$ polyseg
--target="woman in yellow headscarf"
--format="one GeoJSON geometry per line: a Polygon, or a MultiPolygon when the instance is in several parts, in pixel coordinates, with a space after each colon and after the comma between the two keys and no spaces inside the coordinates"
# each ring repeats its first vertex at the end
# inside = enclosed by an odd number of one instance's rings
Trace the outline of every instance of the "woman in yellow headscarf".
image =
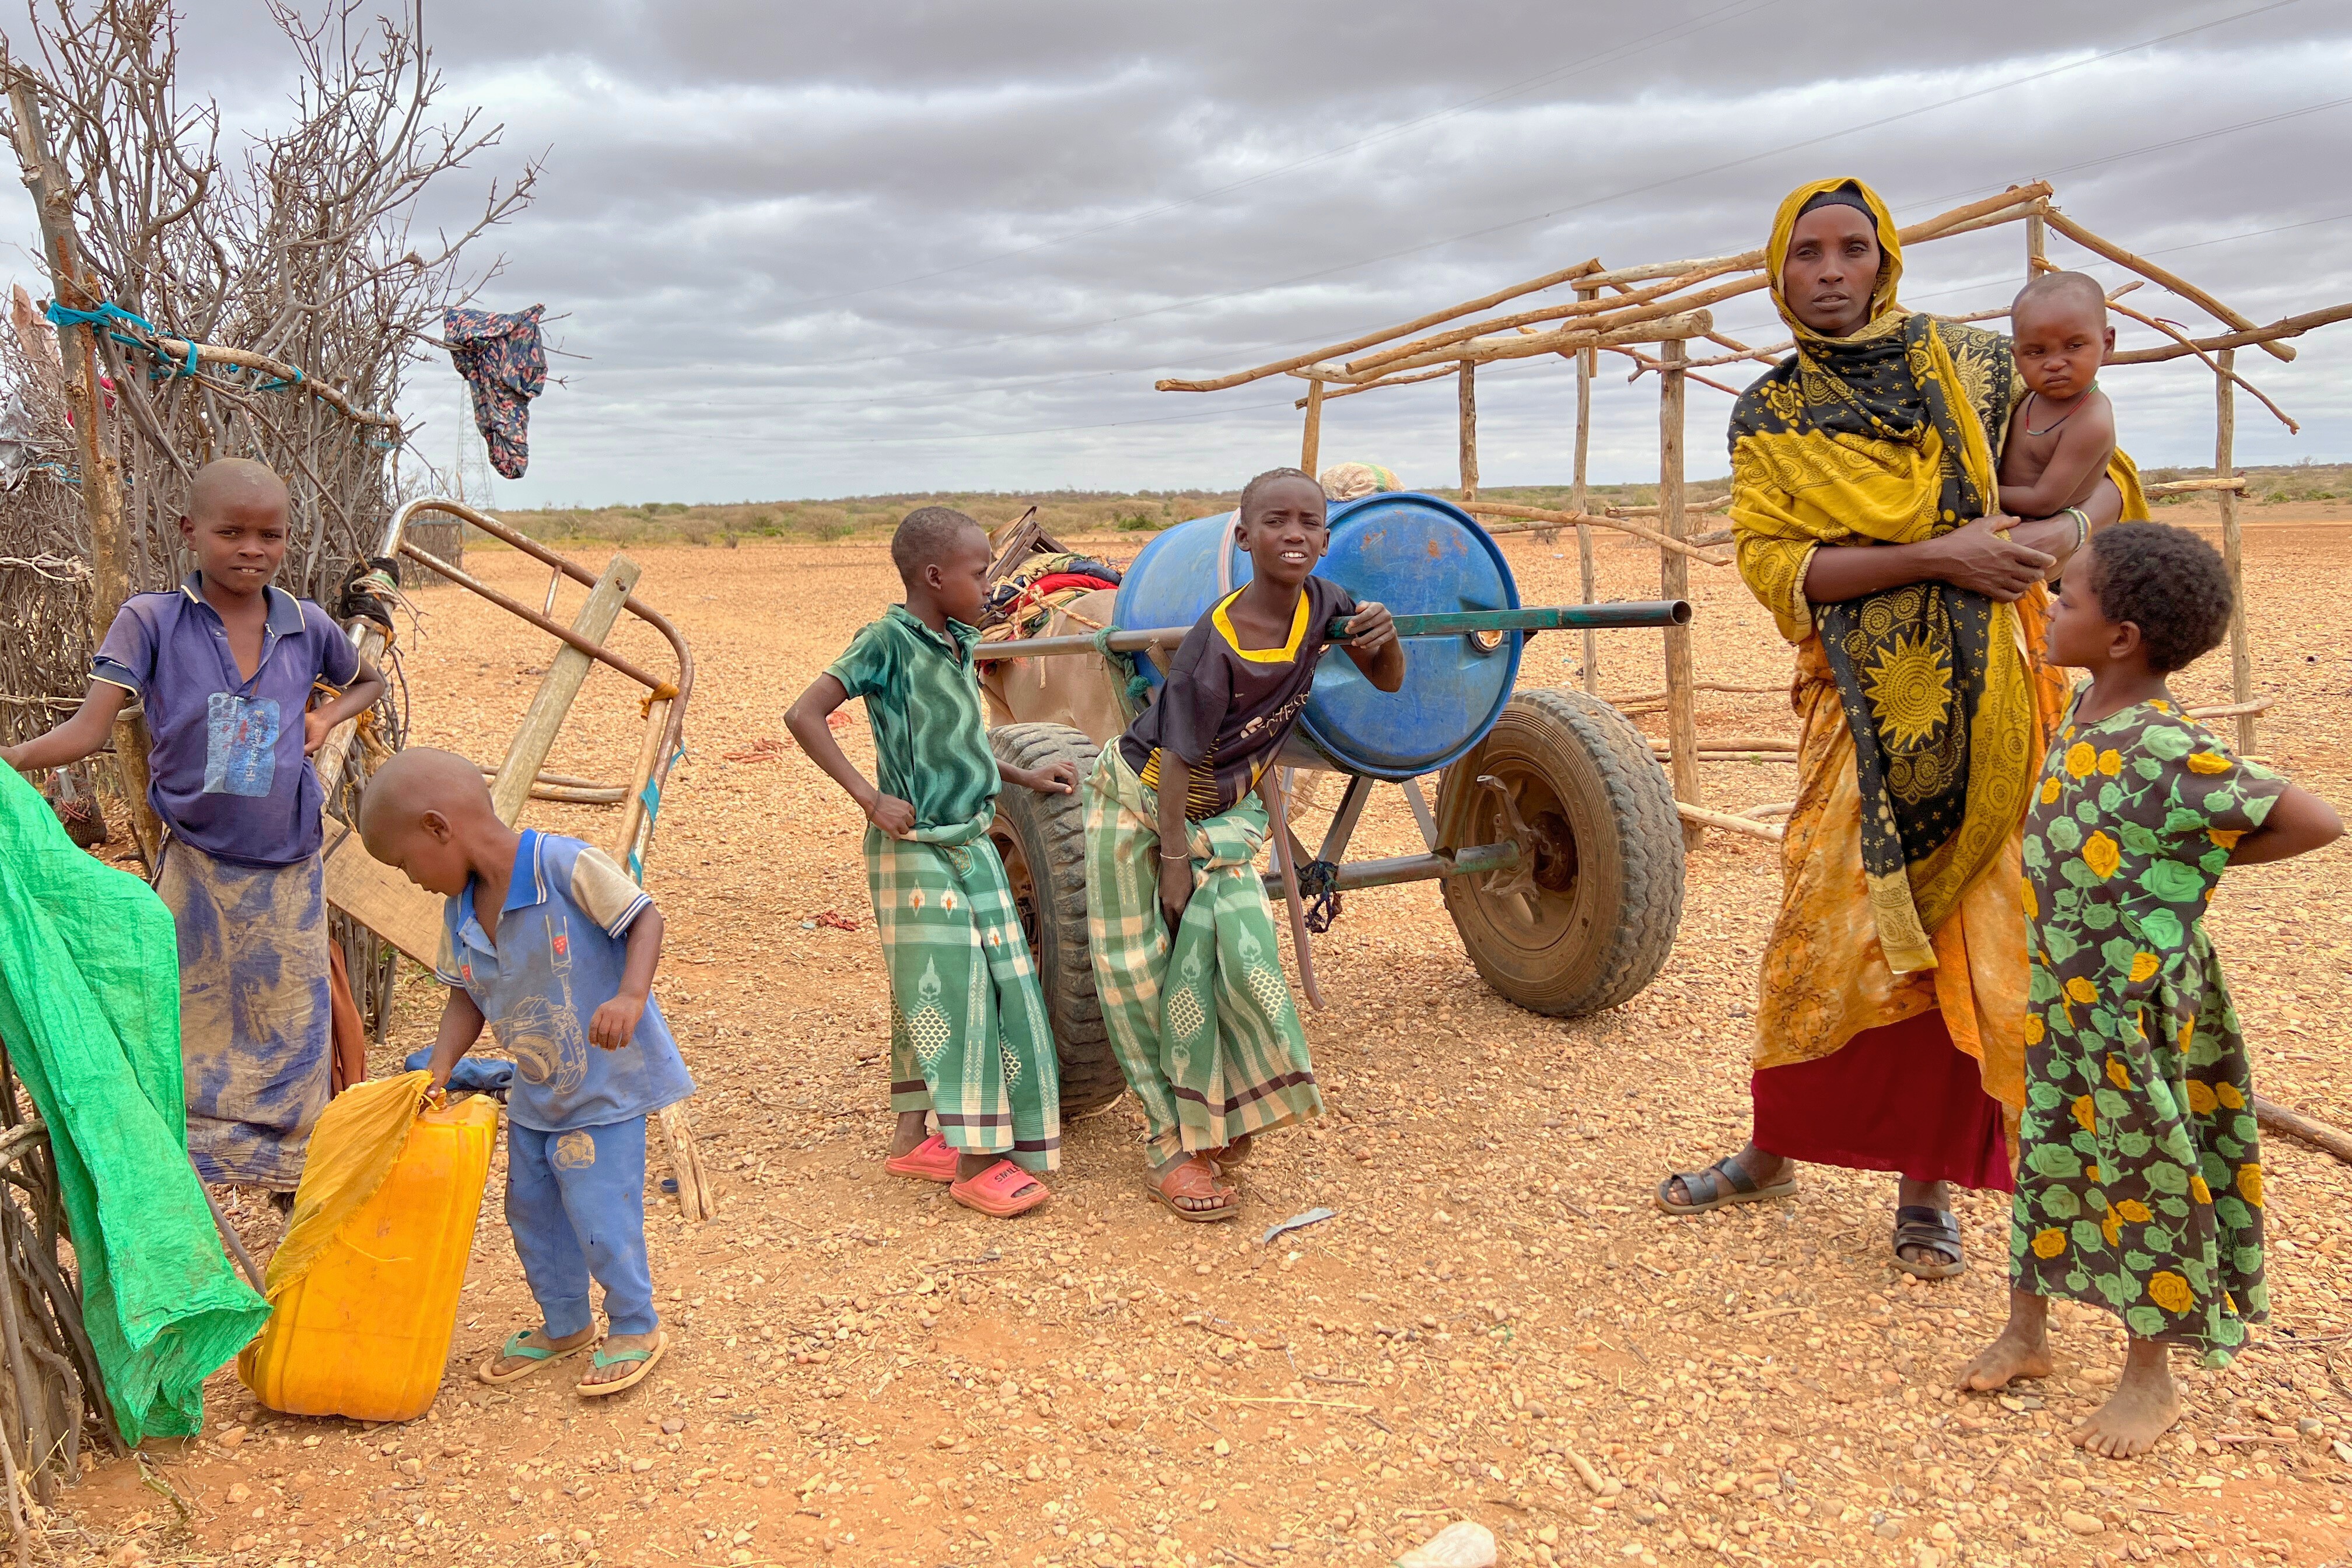
{"type": "MultiPolygon", "coordinates": [[[[1894,1261],[1921,1277],[1946,1278],[1965,1267],[1946,1184],[2011,1190],[2003,1111],[2022,1106],[2027,960],[2021,884],[2021,822],[2065,686],[2041,661],[2047,579],[2084,538],[2074,517],[2022,521],[1998,514],[1995,444],[2021,392],[2007,339],[1900,308],[1901,244],[1884,202],[1858,180],[1832,179],[1800,187],[1780,205],[1766,255],[1775,304],[1794,335],[1797,352],[1747,390],[1732,416],[1733,519],[1741,576],[1798,651],[1792,701],[1802,726],[1798,799],[1784,838],[1784,899],[1760,973],[1751,1142],[1708,1171],[1670,1176],[1657,1194],[1668,1213],[1689,1213],[1789,1193],[1799,1160],[1900,1173],[1894,1261]]],[[[2101,526],[2120,515],[2125,489],[2105,485],[2087,510],[2101,526]]],[[[2136,494],[2126,458],[2116,476],[2136,494]]]]}

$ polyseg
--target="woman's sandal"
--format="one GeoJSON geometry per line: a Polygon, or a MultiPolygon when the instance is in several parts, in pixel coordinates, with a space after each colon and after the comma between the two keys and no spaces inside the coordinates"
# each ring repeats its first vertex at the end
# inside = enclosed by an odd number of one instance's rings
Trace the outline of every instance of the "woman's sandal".
{"type": "Polygon", "coordinates": [[[1155,1174],[1146,1174],[1146,1192],[1181,1220],[1197,1224],[1232,1220],[1238,1216],[1238,1194],[1235,1189],[1217,1183],[1217,1166],[1205,1153],[1194,1153],[1171,1163],[1155,1174]],[[1214,1207],[1202,1208],[1188,1207],[1182,1200],[1217,1199],[1214,1207]]]}
{"type": "Polygon", "coordinates": [[[566,1349],[554,1349],[545,1345],[530,1345],[523,1342],[533,1331],[519,1331],[509,1337],[499,1352],[480,1365],[477,1374],[482,1383],[495,1386],[515,1383],[535,1375],[548,1365],[591,1350],[596,1342],[592,1337],[566,1349]],[[520,1359],[527,1364],[501,1374],[495,1370],[501,1360],[520,1359]]]}
{"type": "Polygon", "coordinates": [[[950,1183],[949,1193],[958,1203],[991,1217],[1008,1218],[1025,1213],[1046,1202],[1051,1194],[1034,1175],[1007,1160],[998,1160],[976,1176],[950,1183]]]}
{"type": "Polygon", "coordinates": [[[1253,1149],[1253,1134],[1244,1133],[1221,1148],[1204,1152],[1207,1157],[1216,1164],[1221,1171],[1237,1168],[1246,1162],[1253,1149]]]}
{"type": "Polygon", "coordinates": [[[577,1391],[585,1397],[600,1397],[623,1392],[644,1381],[666,1352],[669,1343],[667,1333],[659,1332],[653,1347],[628,1350],[608,1353],[599,1348],[592,1354],[592,1367],[596,1371],[622,1363],[635,1363],[635,1370],[622,1378],[593,1383],[583,1380],[577,1391]]]}
{"type": "Polygon", "coordinates": [[[952,1183],[957,1179],[958,1153],[939,1134],[932,1134],[907,1153],[888,1158],[885,1163],[886,1172],[894,1175],[929,1182],[952,1183]]]}
{"type": "Polygon", "coordinates": [[[1924,1205],[1906,1205],[1896,1208],[1893,1237],[1893,1261],[1897,1268],[1922,1279],[1937,1280],[1955,1277],[1967,1269],[1961,1231],[1954,1213],[1924,1205]],[[1948,1257],[1948,1262],[1921,1262],[1904,1258],[1902,1249],[1906,1247],[1925,1248],[1948,1257]]]}
{"type": "Polygon", "coordinates": [[[1731,1205],[1767,1201],[1790,1194],[1796,1190],[1793,1167],[1778,1182],[1761,1186],[1736,1163],[1736,1156],[1727,1156],[1703,1172],[1674,1173],[1659,1184],[1655,1194],[1656,1205],[1664,1213],[1678,1215],[1696,1215],[1731,1205]],[[1689,1202],[1676,1202],[1668,1194],[1674,1182],[1680,1180],[1689,1202]]]}

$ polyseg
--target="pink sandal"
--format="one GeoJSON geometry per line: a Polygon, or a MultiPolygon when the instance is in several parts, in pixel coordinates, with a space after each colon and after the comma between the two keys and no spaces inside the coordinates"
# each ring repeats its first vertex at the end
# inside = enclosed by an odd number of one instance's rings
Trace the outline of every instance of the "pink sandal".
{"type": "Polygon", "coordinates": [[[1007,1160],[1000,1160],[974,1177],[951,1183],[949,1193],[959,1204],[992,1217],[1009,1218],[1029,1211],[1044,1204],[1051,1194],[1034,1176],[1007,1160]]]}
{"type": "Polygon", "coordinates": [[[940,1135],[932,1134],[908,1152],[886,1160],[885,1170],[894,1175],[931,1182],[954,1183],[958,1164],[958,1154],[940,1135]]]}

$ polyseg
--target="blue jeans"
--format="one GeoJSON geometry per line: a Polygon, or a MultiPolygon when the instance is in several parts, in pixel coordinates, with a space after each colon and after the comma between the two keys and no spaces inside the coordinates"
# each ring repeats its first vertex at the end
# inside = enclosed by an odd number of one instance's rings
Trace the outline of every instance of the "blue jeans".
{"type": "Polygon", "coordinates": [[[649,1334],[657,1327],[643,1226],[646,1120],[641,1116],[628,1121],[558,1132],[539,1131],[509,1121],[509,1177],[505,1210],[516,1250],[551,1339],[573,1335],[591,1326],[590,1280],[603,1286],[604,1309],[614,1335],[649,1334]]]}

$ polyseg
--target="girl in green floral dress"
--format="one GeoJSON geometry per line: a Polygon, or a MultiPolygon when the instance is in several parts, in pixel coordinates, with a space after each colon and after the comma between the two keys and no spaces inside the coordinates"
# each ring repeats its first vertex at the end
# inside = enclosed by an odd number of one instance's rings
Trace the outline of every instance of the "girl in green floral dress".
{"type": "Polygon", "coordinates": [[[2076,1444],[2114,1458],[2144,1453],[2179,1414],[2166,1347],[2185,1345],[2210,1366],[2226,1363],[2268,1310],[2261,1234],[2263,1185],[2247,1055],[2202,914],[2223,867],[2279,860],[2321,847],[2342,832],[2336,814],[2317,797],[2233,755],[2181,712],[2164,679],[2221,642],[2231,613],[2231,587],[2219,554],[2193,533],[2149,522],[2104,530],[2094,541],[2087,569],[2070,573],[2048,625],[2048,659],[2091,671],[2061,726],[2026,824],[2023,891],[2032,968],[2027,1023],[2027,1085],[2011,1247],[2014,1287],[2009,1324],[1963,1373],[1962,1386],[1982,1390],[2050,1373],[2046,1299],[2056,1295],[2105,1307],[2122,1317],[2129,1340],[2126,1371],[2109,1402],[2074,1432],[2076,1444]]]}

